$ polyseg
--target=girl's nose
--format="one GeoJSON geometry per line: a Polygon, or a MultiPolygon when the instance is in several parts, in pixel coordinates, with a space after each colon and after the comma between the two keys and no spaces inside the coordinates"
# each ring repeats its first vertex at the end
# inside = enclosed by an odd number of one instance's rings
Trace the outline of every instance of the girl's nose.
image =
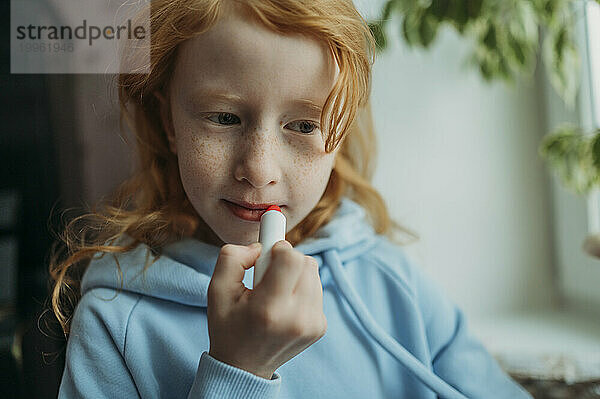
{"type": "Polygon", "coordinates": [[[271,184],[277,183],[281,178],[280,159],[282,154],[279,144],[276,131],[269,131],[265,129],[256,129],[240,138],[240,144],[237,149],[235,170],[234,175],[237,181],[247,180],[254,188],[261,188],[271,184]]]}

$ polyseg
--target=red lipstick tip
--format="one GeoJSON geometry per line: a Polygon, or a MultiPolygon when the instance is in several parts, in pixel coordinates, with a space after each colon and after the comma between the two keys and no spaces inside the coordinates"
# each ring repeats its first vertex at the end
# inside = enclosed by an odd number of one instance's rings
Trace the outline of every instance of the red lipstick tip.
{"type": "Polygon", "coordinates": [[[268,207],[265,212],[272,210],[276,210],[280,212],[281,212],[281,209],[276,205],[272,205],[268,207]]]}

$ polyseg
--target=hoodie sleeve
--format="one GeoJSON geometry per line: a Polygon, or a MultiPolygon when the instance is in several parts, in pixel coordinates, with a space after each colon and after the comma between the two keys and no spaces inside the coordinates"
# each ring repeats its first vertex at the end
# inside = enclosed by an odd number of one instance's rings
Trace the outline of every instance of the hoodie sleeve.
{"type": "Polygon", "coordinates": [[[432,358],[432,365],[435,373],[470,399],[532,399],[531,395],[504,372],[496,361],[477,338],[472,335],[468,328],[464,312],[445,296],[441,287],[431,280],[421,271],[415,268],[417,288],[417,299],[421,308],[432,358]]]}
{"type": "MultiPolygon", "coordinates": [[[[70,333],[67,344],[65,366],[59,391],[58,399],[85,398],[140,398],[133,379],[122,355],[124,343],[124,329],[120,329],[118,321],[120,314],[108,314],[102,311],[101,299],[93,295],[94,290],[81,298],[72,320],[70,333]]],[[[137,301],[129,300],[122,295],[118,295],[114,300],[119,301],[122,306],[115,307],[121,312],[130,312],[137,301]]],[[[115,292],[106,290],[110,293],[101,295],[107,299],[115,292]]]]}
{"type": "MultiPolygon", "coordinates": [[[[141,295],[133,295],[102,288],[97,288],[90,291],[83,296],[77,306],[72,322],[66,353],[65,366],[59,390],[59,399],[86,398],[142,398],[124,355],[126,346],[126,333],[131,314],[141,299],[141,295]]],[[[191,399],[214,399],[228,397],[234,398],[241,397],[253,399],[273,399],[278,397],[281,383],[280,375],[275,373],[270,381],[266,379],[219,361],[204,352],[201,357],[194,381],[188,396],[191,399]]],[[[143,384],[152,384],[157,382],[149,367],[143,384]]]]}
{"type": "Polygon", "coordinates": [[[230,365],[215,359],[206,352],[203,352],[200,359],[198,370],[194,383],[189,394],[188,399],[204,398],[232,398],[269,399],[278,397],[281,383],[281,378],[279,374],[275,372],[270,380],[257,376],[249,372],[230,365]]]}

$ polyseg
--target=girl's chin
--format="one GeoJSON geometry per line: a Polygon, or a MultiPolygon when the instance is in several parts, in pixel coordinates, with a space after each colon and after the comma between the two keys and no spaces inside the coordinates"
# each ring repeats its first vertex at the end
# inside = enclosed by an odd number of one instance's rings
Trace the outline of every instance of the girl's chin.
{"type": "Polygon", "coordinates": [[[247,246],[252,244],[258,241],[259,233],[258,228],[253,228],[246,226],[242,226],[240,230],[243,230],[227,234],[228,233],[223,234],[223,240],[221,240],[221,246],[227,243],[237,245],[247,246]]]}

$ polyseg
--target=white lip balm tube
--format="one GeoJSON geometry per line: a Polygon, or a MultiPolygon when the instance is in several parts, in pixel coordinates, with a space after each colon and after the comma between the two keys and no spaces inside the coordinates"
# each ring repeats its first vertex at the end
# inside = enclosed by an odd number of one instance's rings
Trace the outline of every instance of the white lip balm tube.
{"type": "Polygon", "coordinates": [[[254,271],[253,288],[258,285],[270,263],[272,246],[277,242],[285,239],[286,229],[286,218],[277,205],[273,205],[266,209],[268,210],[261,216],[259,237],[259,241],[262,245],[261,253],[254,266],[254,271]]]}

